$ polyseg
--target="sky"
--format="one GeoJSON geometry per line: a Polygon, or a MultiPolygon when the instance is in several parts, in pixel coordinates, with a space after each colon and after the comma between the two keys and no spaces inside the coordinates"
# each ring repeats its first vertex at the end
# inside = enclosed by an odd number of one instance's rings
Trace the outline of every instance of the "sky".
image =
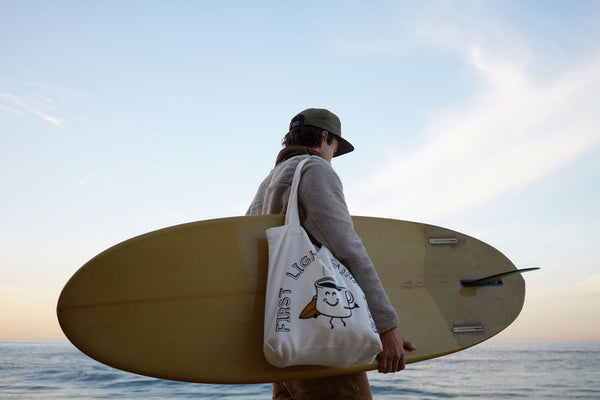
{"type": "Polygon", "coordinates": [[[353,153],[334,159],[333,165],[342,180],[350,213],[440,225],[475,237],[499,249],[519,268],[539,266],[541,270],[524,275],[528,290],[522,314],[496,340],[600,340],[600,248],[597,235],[600,221],[600,1],[532,1],[222,1],[0,1],[0,339],[64,339],[54,312],[61,288],[81,265],[110,246],[142,233],[182,223],[244,214],[259,183],[273,166],[291,116],[308,107],[328,108],[341,118],[343,136],[357,147],[353,153]]]}

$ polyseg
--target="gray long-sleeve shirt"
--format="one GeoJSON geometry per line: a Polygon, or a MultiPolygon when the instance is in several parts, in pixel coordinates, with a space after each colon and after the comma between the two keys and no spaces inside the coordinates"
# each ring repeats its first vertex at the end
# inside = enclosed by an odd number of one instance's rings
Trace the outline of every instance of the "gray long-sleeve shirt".
{"type": "Polygon", "coordinates": [[[351,272],[365,294],[370,310],[378,331],[382,333],[398,325],[398,318],[384,290],[371,260],[360,238],[355,231],[345,200],[341,180],[328,162],[304,148],[283,149],[275,167],[260,185],[255,197],[247,212],[247,215],[282,214],[286,211],[292,179],[297,165],[302,159],[310,157],[303,168],[298,190],[298,205],[301,224],[315,243],[320,246],[325,245],[351,272]]]}

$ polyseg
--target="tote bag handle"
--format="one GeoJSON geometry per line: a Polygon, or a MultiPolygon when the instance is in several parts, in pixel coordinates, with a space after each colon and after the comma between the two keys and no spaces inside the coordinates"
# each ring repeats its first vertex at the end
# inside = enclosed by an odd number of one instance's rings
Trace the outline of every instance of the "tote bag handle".
{"type": "Polygon", "coordinates": [[[286,214],[285,221],[285,225],[300,225],[299,215],[298,208],[298,189],[299,183],[301,176],[301,172],[303,165],[307,162],[309,158],[305,158],[299,162],[295,170],[292,182],[290,188],[290,195],[288,201],[286,214]]]}

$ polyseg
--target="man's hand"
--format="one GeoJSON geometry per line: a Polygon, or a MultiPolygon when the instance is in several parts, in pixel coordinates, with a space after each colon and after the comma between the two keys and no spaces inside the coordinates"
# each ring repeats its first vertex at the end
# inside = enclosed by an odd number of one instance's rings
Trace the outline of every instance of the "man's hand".
{"type": "Polygon", "coordinates": [[[416,347],[399,333],[397,329],[393,329],[384,333],[380,334],[383,350],[377,357],[379,362],[379,373],[391,373],[400,371],[405,368],[405,350],[410,351],[416,350],[416,347]]]}

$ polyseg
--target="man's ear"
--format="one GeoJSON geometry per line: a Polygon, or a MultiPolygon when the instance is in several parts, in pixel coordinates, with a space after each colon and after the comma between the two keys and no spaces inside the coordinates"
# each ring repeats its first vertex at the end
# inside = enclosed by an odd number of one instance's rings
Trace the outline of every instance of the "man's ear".
{"type": "Polygon", "coordinates": [[[326,141],[328,136],[328,131],[324,130],[321,133],[321,143],[323,143],[323,141],[326,141]]]}

